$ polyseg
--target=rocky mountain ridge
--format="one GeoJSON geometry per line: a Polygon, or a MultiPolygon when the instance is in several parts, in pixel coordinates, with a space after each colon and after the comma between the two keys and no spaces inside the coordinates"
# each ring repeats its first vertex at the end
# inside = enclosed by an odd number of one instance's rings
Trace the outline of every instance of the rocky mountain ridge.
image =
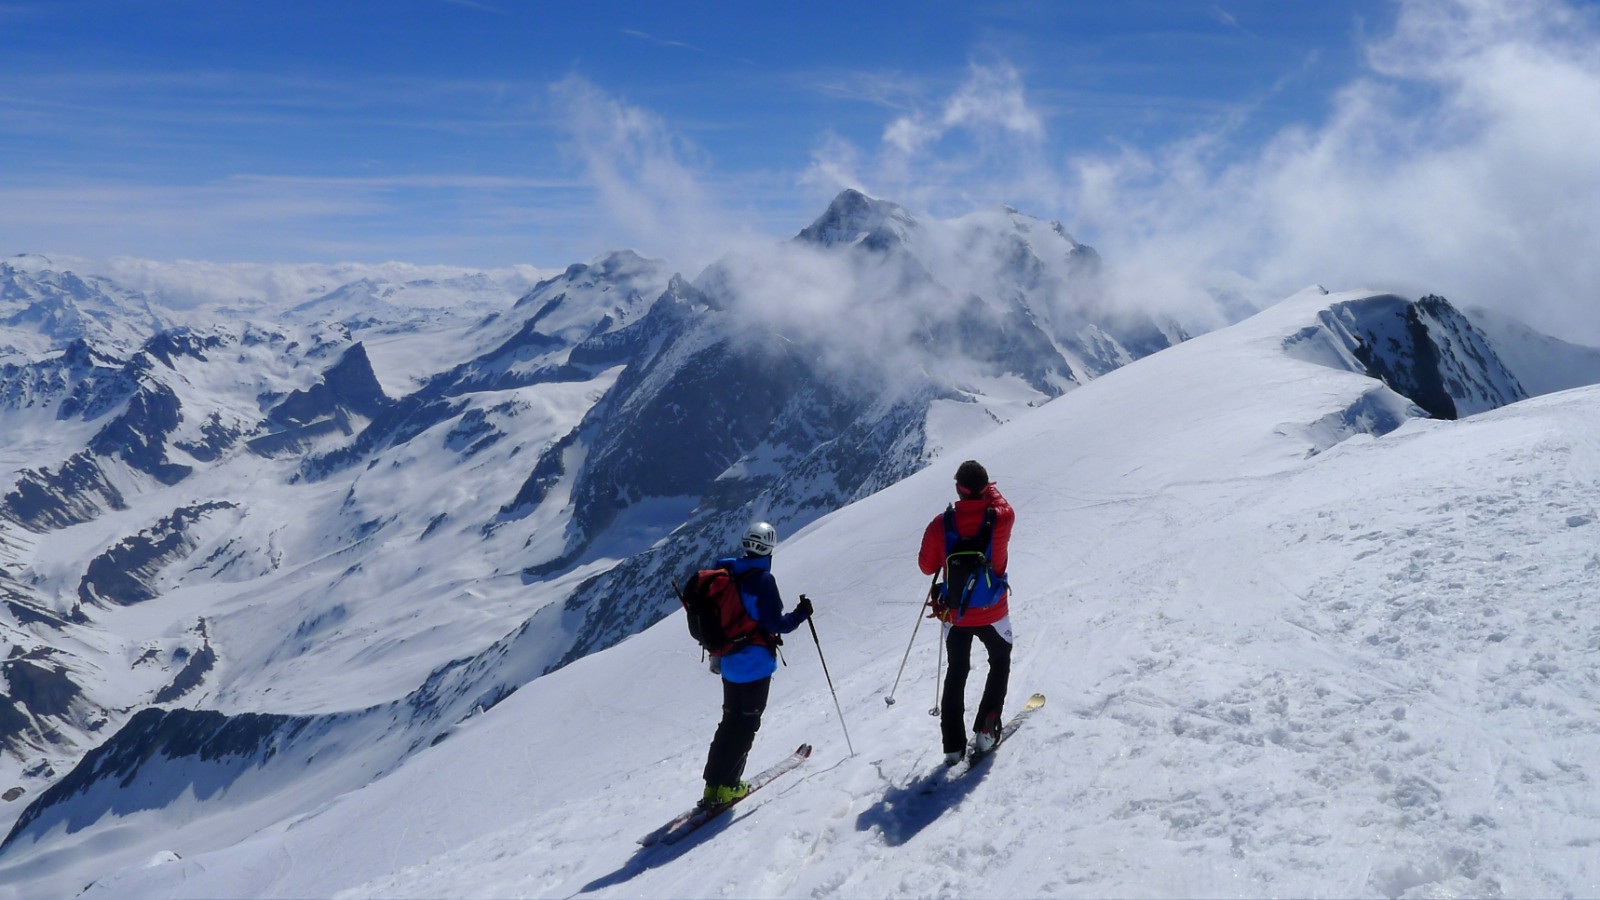
{"type": "MultiPolygon", "coordinates": [[[[47,807],[87,793],[104,796],[87,749],[134,759],[150,734],[181,735],[179,756],[219,745],[265,764],[282,740],[359,721],[399,759],[527,682],[640,631],[675,608],[664,581],[723,551],[746,520],[761,516],[790,534],[826,513],[889,486],[1000,423],[1189,336],[1180,325],[1133,312],[1099,312],[1098,255],[1052,224],[1000,209],[942,222],[848,191],[793,240],[767,250],[734,252],[692,279],[624,250],[545,278],[515,302],[465,327],[436,321],[412,331],[360,318],[310,324],[197,320],[157,331],[128,349],[78,337],[42,353],[12,355],[0,370],[1,415],[19,426],[4,446],[11,479],[0,507],[0,579],[10,698],[0,705],[0,775],[32,791],[61,782],[27,821],[48,820],[47,807]],[[407,344],[442,364],[401,395],[387,392],[381,363],[407,344]]],[[[1467,415],[1525,395],[1480,333],[1442,299],[1377,296],[1332,307],[1291,341],[1306,358],[1381,379],[1393,393],[1327,427],[1329,436],[1381,432],[1407,417],[1467,415]]],[[[360,767],[331,777],[354,784],[373,774],[360,767]]]]}

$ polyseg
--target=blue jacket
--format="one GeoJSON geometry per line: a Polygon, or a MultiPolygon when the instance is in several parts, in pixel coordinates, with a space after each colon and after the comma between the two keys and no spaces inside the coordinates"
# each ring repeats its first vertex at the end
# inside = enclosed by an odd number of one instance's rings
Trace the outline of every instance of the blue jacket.
{"type": "MultiPolygon", "coordinates": [[[[787,634],[796,629],[805,620],[795,613],[783,614],[783,605],[776,582],[770,571],[771,558],[762,555],[720,559],[717,565],[730,568],[734,574],[747,613],[765,630],[774,634],[787,634]]],[[[750,645],[723,656],[721,662],[721,676],[726,682],[747,683],[770,677],[776,670],[776,650],[771,647],[750,645]]]]}

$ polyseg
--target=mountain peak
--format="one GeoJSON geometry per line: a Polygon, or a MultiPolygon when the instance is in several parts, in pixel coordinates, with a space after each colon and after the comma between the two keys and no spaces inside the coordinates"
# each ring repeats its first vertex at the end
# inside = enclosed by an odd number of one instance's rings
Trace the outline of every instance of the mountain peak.
{"type": "Polygon", "coordinates": [[[630,249],[620,249],[598,256],[589,263],[587,268],[600,278],[611,279],[625,278],[643,272],[667,268],[664,260],[644,257],[630,249]]]}
{"type": "Polygon", "coordinates": [[[824,214],[797,235],[797,239],[826,246],[845,244],[861,244],[873,249],[884,249],[893,244],[902,243],[908,232],[917,227],[917,221],[907,210],[891,202],[873,198],[855,189],[845,189],[835,197],[824,214]]]}
{"type": "Polygon", "coordinates": [[[56,268],[55,262],[45,255],[36,253],[19,253],[0,261],[0,268],[31,272],[56,268]]]}

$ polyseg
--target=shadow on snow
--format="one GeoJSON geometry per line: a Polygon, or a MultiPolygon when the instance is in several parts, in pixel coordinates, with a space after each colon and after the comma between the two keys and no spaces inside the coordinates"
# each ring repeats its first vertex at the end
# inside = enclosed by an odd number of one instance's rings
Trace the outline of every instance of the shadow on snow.
{"type": "Polygon", "coordinates": [[[759,807],[754,806],[742,815],[723,814],[707,822],[675,844],[658,843],[641,847],[619,868],[584,885],[572,897],[624,883],[644,872],[670,862],[697,846],[711,839],[759,807]]]}
{"type": "MultiPolygon", "coordinates": [[[[970,770],[958,774],[942,765],[902,786],[890,788],[879,801],[857,817],[857,831],[866,831],[877,828],[888,846],[902,846],[950,810],[959,805],[986,777],[993,757],[987,756],[970,765],[970,770]]],[[[754,810],[741,815],[725,815],[708,822],[676,844],[655,844],[640,848],[619,868],[584,885],[572,896],[577,896],[624,883],[645,872],[675,860],[695,847],[710,841],[754,810]]]]}
{"type": "Polygon", "coordinates": [[[972,763],[969,770],[959,773],[942,765],[902,786],[890,788],[879,802],[861,813],[857,820],[857,831],[866,831],[877,828],[888,846],[900,846],[905,844],[968,796],[986,776],[992,761],[992,754],[972,763]]]}

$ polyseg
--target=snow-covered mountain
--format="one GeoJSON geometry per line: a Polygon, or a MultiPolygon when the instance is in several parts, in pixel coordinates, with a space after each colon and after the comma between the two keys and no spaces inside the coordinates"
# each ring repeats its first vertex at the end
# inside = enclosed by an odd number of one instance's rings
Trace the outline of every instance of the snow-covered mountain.
{"type": "MultiPolygon", "coordinates": [[[[441,728],[548,671],[632,634],[671,611],[657,579],[718,546],[756,509],[790,529],[902,478],[951,441],[981,432],[1102,372],[1183,336],[1176,327],[1106,319],[1073,304],[1092,290],[1093,254],[1055,227],[1006,211],[942,223],[848,191],[823,215],[837,234],[865,234],[886,211],[916,225],[906,242],[816,241],[817,225],[780,247],[737,253],[690,282],[661,262],[618,251],[542,280],[515,302],[469,323],[438,303],[390,304],[371,317],[351,313],[383,291],[370,273],[264,319],[241,318],[238,301],[168,311],[177,321],[137,342],[106,347],[86,337],[13,359],[4,370],[12,483],[0,499],[0,537],[9,603],[0,624],[18,656],[11,681],[54,685],[52,691],[15,689],[8,702],[0,778],[36,793],[151,703],[250,715],[314,716],[421,703],[386,733],[396,760],[441,728]],[[820,271],[829,277],[827,301],[858,314],[847,332],[812,314],[772,318],[771,295],[789,295],[820,271]],[[885,353],[840,352],[836,335],[901,331],[892,380],[885,353]]],[[[29,257],[29,283],[66,284],[74,277],[29,257]]],[[[128,303],[98,302],[113,322],[132,317],[128,303]]]]}
{"type": "Polygon", "coordinates": [[[554,273],[526,265],[483,271],[452,266],[404,263],[274,264],[221,263],[186,260],[156,261],[122,257],[101,260],[69,256],[23,254],[6,259],[6,264],[22,272],[53,277],[65,272],[86,280],[100,279],[151,299],[169,310],[220,309],[236,316],[275,316],[331,298],[368,294],[377,306],[369,310],[348,304],[332,318],[355,312],[357,318],[383,314],[386,307],[456,313],[476,308],[484,315],[527,292],[536,283],[554,273]]]}
{"type": "Polygon", "coordinates": [[[171,319],[141,293],[100,277],[78,275],[68,271],[37,270],[20,260],[0,260],[0,359],[18,354],[38,353],[76,341],[89,340],[109,350],[128,350],[171,324],[171,319]]]}
{"type": "MultiPolygon", "coordinates": [[[[790,534],[841,508],[872,510],[911,483],[948,485],[948,473],[917,475],[929,462],[976,452],[1027,455],[1026,488],[1054,534],[1076,527],[1073,510],[1038,505],[1062,474],[1160,495],[1177,469],[1199,484],[1279,478],[1420,427],[1518,403],[1528,374],[1502,362],[1492,341],[1442,299],[1312,291],[1242,325],[1192,343],[1182,325],[1105,307],[1097,289],[1098,257],[1059,227],[1004,208],[942,222],[848,191],[789,243],[732,253],[692,279],[624,250],[541,280],[516,302],[469,322],[451,310],[361,319],[344,302],[375,290],[370,282],[322,292],[329,301],[274,320],[239,321],[202,305],[131,347],[105,348],[86,338],[15,358],[0,371],[5,458],[14,480],[0,504],[0,623],[9,693],[0,707],[0,780],[26,792],[0,810],[16,820],[0,861],[18,883],[84,882],[159,846],[124,839],[130,828],[204,836],[175,849],[222,848],[352,790],[368,797],[531,694],[559,707],[554,690],[599,665],[653,672],[670,642],[651,626],[676,607],[663,582],[724,549],[748,517],[769,517],[790,534]],[[1075,398],[1138,370],[1142,389],[1105,405],[1075,398]],[[1086,405],[1096,410],[1060,433],[1023,427],[1086,405]]],[[[900,589],[887,537],[849,530],[817,544],[816,565],[871,607],[900,589]]],[[[572,708],[549,713],[550,728],[609,734],[572,708]]],[[[1163,504],[1165,525],[1206,522],[1216,508],[1180,515],[1163,504]]],[[[865,636],[849,652],[861,674],[876,670],[865,636]]],[[[704,729],[687,726],[652,736],[663,747],[704,729]]]]}
{"type": "MultiPolygon", "coordinates": [[[[189,324],[203,327],[221,319],[312,325],[338,324],[364,343],[378,363],[386,390],[397,395],[412,392],[421,380],[464,359],[467,351],[449,338],[501,310],[554,273],[528,266],[483,270],[401,263],[365,264],[230,264],[187,261],[158,262],[128,258],[100,260],[27,254],[0,261],[12,274],[0,278],[0,312],[15,316],[32,301],[45,300],[30,316],[43,324],[58,307],[81,308],[74,320],[116,319],[119,323],[118,346],[127,351],[162,327],[189,324]],[[129,315],[129,310],[146,312],[142,320],[129,315]]],[[[36,353],[52,345],[48,337],[29,341],[24,348],[36,353]]],[[[25,329],[11,329],[6,341],[28,340],[25,329]]],[[[82,325],[60,337],[85,336],[82,325]]]]}
{"type": "MultiPolygon", "coordinates": [[[[681,846],[641,850],[633,840],[693,800],[719,693],[676,617],[532,682],[400,762],[379,735],[439,694],[369,710],[299,718],[146,710],[34,806],[0,858],[4,882],[25,893],[89,890],[88,896],[572,896],[1284,894],[1297,896],[1588,895],[1600,881],[1588,838],[1600,824],[1600,797],[1588,775],[1600,713],[1587,659],[1594,652],[1595,554],[1598,392],[1591,387],[1521,402],[1451,422],[1350,365],[1352,335],[1390,334],[1395,297],[1309,290],[1243,323],[1139,360],[991,431],[926,469],[819,520],[782,543],[774,570],[787,593],[817,598],[816,625],[856,753],[850,756],[814,647],[795,636],[756,746],[757,764],[807,740],[819,747],[806,767],[681,846]],[[935,724],[910,700],[933,692],[932,637],[923,628],[896,707],[883,704],[926,585],[912,560],[922,527],[949,499],[949,470],[965,455],[983,459],[1020,513],[1011,551],[1018,644],[1010,706],[1039,690],[1050,702],[985,769],[944,785],[935,724]]],[[[1445,310],[1418,302],[1414,315],[1433,329],[1445,310]]],[[[1385,373],[1431,384],[1389,356],[1385,373]]]]}

